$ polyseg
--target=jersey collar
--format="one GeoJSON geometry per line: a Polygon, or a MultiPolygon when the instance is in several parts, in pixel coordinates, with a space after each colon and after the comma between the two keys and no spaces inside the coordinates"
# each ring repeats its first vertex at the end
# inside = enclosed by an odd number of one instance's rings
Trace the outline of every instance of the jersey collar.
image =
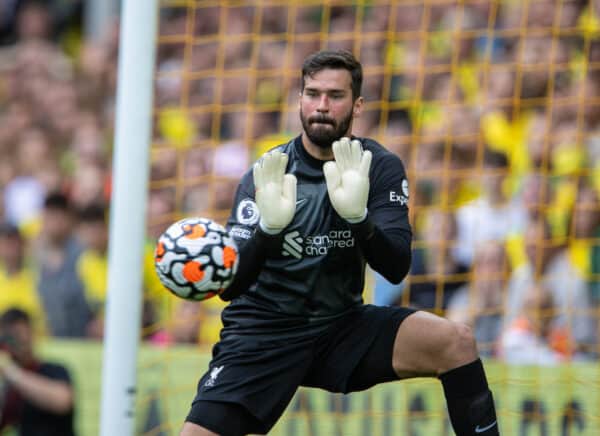
{"type": "Polygon", "coordinates": [[[316,158],[310,155],[306,150],[303,145],[302,140],[302,135],[295,137],[294,142],[295,148],[301,160],[309,166],[315,169],[322,170],[323,165],[325,161],[316,158]]]}

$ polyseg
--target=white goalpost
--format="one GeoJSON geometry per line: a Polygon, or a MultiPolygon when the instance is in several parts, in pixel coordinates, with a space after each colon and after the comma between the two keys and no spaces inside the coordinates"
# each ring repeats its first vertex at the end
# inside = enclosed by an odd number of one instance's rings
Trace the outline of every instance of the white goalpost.
{"type": "Polygon", "coordinates": [[[110,219],[108,290],[106,307],[100,421],[100,436],[133,436],[135,424],[136,370],[140,331],[143,248],[146,231],[146,212],[153,101],[153,84],[158,13],[158,0],[122,0],[121,25],[115,127],[115,142],[113,160],[113,184],[110,219]]]}

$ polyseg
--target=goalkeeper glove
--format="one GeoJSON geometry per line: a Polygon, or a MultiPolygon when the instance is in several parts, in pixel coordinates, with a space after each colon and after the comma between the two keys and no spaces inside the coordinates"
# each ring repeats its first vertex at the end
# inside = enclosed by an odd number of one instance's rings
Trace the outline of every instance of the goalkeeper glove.
{"type": "Polygon", "coordinates": [[[272,151],[264,155],[253,167],[253,173],[256,201],[260,214],[259,227],[268,234],[278,234],[291,222],[295,214],[296,202],[296,189],[297,181],[295,176],[291,174],[285,174],[288,159],[287,155],[278,151],[272,151]]]}
{"type": "Polygon", "coordinates": [[[335,141],[332,146],[335,161],[329,161],[325,163],[323,169],[328,191],[329,197],[333,207],[342,218],[351,223],[358,223],[366,219],[369,188],[369,172],[372,156],[371,151],[363,151],[360,141],[343,137],[339,141],[335,141]]]}

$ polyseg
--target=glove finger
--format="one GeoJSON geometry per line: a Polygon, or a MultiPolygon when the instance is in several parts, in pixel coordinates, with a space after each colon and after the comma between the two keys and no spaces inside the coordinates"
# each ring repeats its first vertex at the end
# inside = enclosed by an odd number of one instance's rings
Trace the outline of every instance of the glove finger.
{"type": "Polygon", "coordinates": [[[340,141],[334,141],[332,145],[332,149],[334,157],[333,161],[330,161],[334,163],[334,164],[339,166],[340,164],[338,160],[340,143],[338,142],[340,141]]]}
{"type": "Polygon", "coordinates": [[[278,180],[283,180],[284,176],[286,172],[288,160],[288,155],[284,153],[280,153],[280,155],[277,163],[278,165],[277,171],[277,175],[276,175],[278,180]]]}
{"type": "Polygon", "coordinates": [[[253,178],[255,187],[255,191],[257,191],[264,188],[264,184],[263,169],[260,161],[256,162],[253,166],[253,178]]]}
{"type": "Polygon", "coordinates": [[[348,137],[343,137],[340,141],[340,147],[339,149],[341,170],[342,172],[350,168],[352,164],[351,158],[350,147],[350,141],[348,137]]]}
{"type": "Polygon", "coordinates": [[[337,164],[333,161],[329,161],[324,164],[323,169],[324,174],[328,190],[330,194],[336,190],[339,186],[341,182],[341,173],[339,168],[337,164]]]}
{"type": "Polygon", "coordinates": [[[269,183],[274,181],[274,176],[273,178],[274,170],[273,172],[274,161],[276,157],[276,152],[269,152],[264,155],[262,164],[263,168],[263,176],[265,185],[269,183]]]}
{"type": "Polygon", "coordinates": [[[343,148],[344,148],[342,140],[339,140],[334,142],[332,148],[334,156],[334,159],[335,163],[340,171],[343,171],[345,167],[345,157],[343,152],[343,148]]]}
{"type": "Polygon", "coordinates": [[[295,208],[297,194],[297,181],[296,177],[292,174],[285,174],[283,178],[283,196],[291,201],[295,208]]]}
{"type": "Polygon", "coordinates": [[[363,152],[360,162],[359,170],[359,174],[368,180],[369,176],[369,172],[372,159],[372,155],[371,151],[368,150],[363,152]]]}
{"type": "Polygon", "coordinates": [[[363,150],[361,142],[357,140],[352,140],[350,144],[350,150],[352,166],[354,168],[359,168],[361,163],[361,159],[363,154],[363,150]]]}
{"type": "Polygon", "coordinates": [[[334,159],[336,162],[339,154],[340,141],[339,140],[332,142],[332,150],[334,157],[334,159]]]}

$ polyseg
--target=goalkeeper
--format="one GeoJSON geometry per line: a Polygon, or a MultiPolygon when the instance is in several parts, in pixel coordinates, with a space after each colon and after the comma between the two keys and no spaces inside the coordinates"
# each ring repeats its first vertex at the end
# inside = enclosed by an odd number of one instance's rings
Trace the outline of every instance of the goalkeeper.
{"type": "Polygon", "coordinates": [[[223,327],[208,370],[199,381],[197,393],[180,434],[184,436],[216,434],[226,436],[268,432],[279,418],[300,385],[344,393],[363,390],[379,383],[414,377],[436,377],[441,379],[453,428],[457,435],[499,435],[493,400],[471,331],[467,327],[427,313],[400,307],[378,307],[362,303],[365,263],[395,284],[406,276],[411,262],[411,231],[408,219],[408,184],[401,160],[371,139],[351,136],[353,118],[361,114],[362,65],[347,51],[322,51],[309,56],[303,63],[299,109],[303,130],[301,135],[267,153],[241,180],[227,227],[240,246],[240,264],[235,280],[220,297],[231,302],[222,312],[223,327]]]}

